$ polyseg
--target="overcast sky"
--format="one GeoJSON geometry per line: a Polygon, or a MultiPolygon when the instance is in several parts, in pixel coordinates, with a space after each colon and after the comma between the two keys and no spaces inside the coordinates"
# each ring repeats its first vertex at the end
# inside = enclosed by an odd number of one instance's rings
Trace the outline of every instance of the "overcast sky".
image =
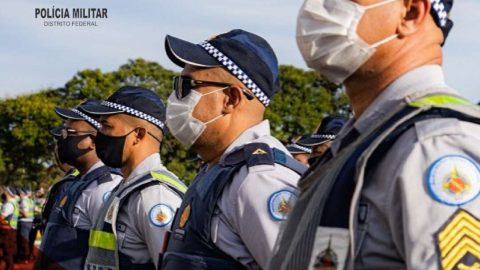
{"type": "MultiPolygon", "coordinates": [[[[303,0],[246,0],[242,1],[224,0],[101,0],[54,0],[3,0],[0,12],[0,97],[10,97],[23,93],[31,92],[47,87],[60,87],[79,70],[87,68],[99,68],[105,71],[115,70],[129,59],[142,58],[155,61],[168,68],[177,70],[166,57],[163,43],[165,35],[169,34],[192,41],[199,42],[217,33],[225,32],[234,28],[241,28],[257,33],[268,40],[276,52],[281,64],[290,64],[305,68],[295,42],[295,26],[297,12],[303,0]],[[89,7],[108,8],[108,20],[97,20],[98,27],[44,27],[42,19],[35,19],[35,8],[50,8],[54,7],[89,7]]],[[[479,14],[480,0],[455,0],[455,6],[451,15],[456,24],[445,47],[445,68],[447,83],[458,90],[466,97],[476,102],[480,101],[480,73],[477,65],[480,61],[480,38],[479,34],[480,20],[479,14]]]]}

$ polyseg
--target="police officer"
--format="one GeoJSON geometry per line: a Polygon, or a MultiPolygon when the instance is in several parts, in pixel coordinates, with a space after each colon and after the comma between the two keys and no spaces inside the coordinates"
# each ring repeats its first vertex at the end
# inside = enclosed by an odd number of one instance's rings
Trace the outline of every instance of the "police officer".
{"type": "Polygon", "coordinates": [[[46,202],[46,200],[44,188],[40,187],[40,188],[36,190],[35,195],[33,200],[34,206],[34,217],[32,229],[30,233],[29,240],[29,250],[30,248],[32,258],[34,258],[36,252],[34,252],[34,246],[37,235],[41,232],[42,216],[42,210],[46,202]]]}
{"type": "Polygon", "coordinates": [[[295,187],[300,174],[307,168],[293,159],[283,145],[270,134],[269,122],[264,119],[264,113],[279,85],[277,58],[270,46],[263,38],[243,30],[232,30],[197,45],[171,36],[166,36],[166,50],[169,58],[183,69],[181,76],[174,78],[174,91],[168,99],[167,112],[167,123],[173,135],[181,142],[196,151],[206,164],[196,177],[189,189],[175,219],[167,250],[163,258],[163,269],[256,269],[264,267],[270,255],[281,223],[286,217],[296,195],[295,187]]]}
{"type": "Polygon", "coordinates": [[[14,264],[14,257],[17,252],[17,235],[16,231],[18,226],[19,211],[19,207],[18,203],[15,198],[16,192],[15,188],[8,186],[3,193],[1,198],[3,202],[0,215],[0,248],[3,252],[3,256],[6,262],[6,270],[13,270],[14,264]]]}
{"type": "Polygon", "coordinates": [[[33,201],[31,197],[31,192],[29,188],[19,188],[18,192],[20,197],[19,210],[20,215],[18,222],[17,245],[17,261],[28,261],[31,256],[31,252],[29,245],[29,238],[31,230],[32,230],[34,213],[34,205],[33,201]]]}
{"type": "MultiPolygon", "coordinates": [[[[64,190],[53,208],[49,218],[40,248],[41,256],[39,265],[41,269],[83,269],[84,263],[88,249],[89,231],[93,226],[102,205],[113,188],[118,185],[121,180],[120,173],[104,165],[99,159],[95,151],[96,146],[94,140],[101,125],[95,118],[78,107],[70,109],[56,107],[55,111],[59,116],[65,119],[60,138],[57,143],[58,147],[58,156],[61,163],[67,163],[78,169],[79,174],[64,190]]],[[[81,104],[88,104],[93,101],[86,101],[81,104]]]]}
{"type": "Polygon", "coordinates": [[[42,236],[54,205],[60,200],[63,193],[72,181],[74,181],[79,174],[79,171],[72,166],[66,163],[61,162],[58,157],[58,147],[57,143],[62,137],[62,133],[63,127],[56,127],[50,131],[53,137],[54,149],[53,153],[56,164],[65,174],[64,177],[55,183],[49,188],[49,192],[42,209],[42,212],[40,228],[42,236]]]}
{"type": "Polygon", "coordinates": [[[96,139],[97,151],[98,155],[107,165],[122,169],[125,179],[112,195],[107,200],[91,233],[86,269],[156,269],[159,259],[159,254],[164,238],[165,233],[169,230],[176,210],[179,206],[186,187],[181,181],[162,164],[159,152],[166,129],[165,122],[165,108],[163,102],[153,91],[138,87],[125,86],[119,89],[106,100],[96,105],[82,107],[90,113],[101,115],[102,128],[96,139]]]}
{"type": "Polygon", "coordinates": [[[288,151],[292,156],[295,159],[301,163],[308,167],[309,165],[308,161],[312,152],[312,148],[308,146],[303,145],[298,142],[302,140],[310,137],[309,135],[305,135],[300,137],[299,137],[294,140],[289,144],[285,146],[288,151]]]}
{"type": "Polygon", "coordinates": [[[324,154],[331,145],[333,141],[344,125],[347,119],[339,116],[328,116],[321,120],[320,124],[317,128],[314,133],[309,136],[302,137],[298,142],[299,144],[307,146],[312,148],[312,152],[310,156],[311,160],[310,163],[313,163],[316,158],[324,154]]]}
{"type": "Polygon", "coordinates": [[[452,25],[448,15],[453,4],[451,0],[377,0],[367,1],[307,0],[299,13],[297,39],[300,50],[308,65],[316,69],[336,83],[344,83],[354,112],[354,119],[348,122],[332,145],[330,153],[323,156],[315,168],[298,183],[302,193],[287,222],[269,269],[476,269],[480,262],[480,238],[478,234],[480,227],[480,145],[480,109],[445,84],[442,68],[442,46],[452,25]]]}

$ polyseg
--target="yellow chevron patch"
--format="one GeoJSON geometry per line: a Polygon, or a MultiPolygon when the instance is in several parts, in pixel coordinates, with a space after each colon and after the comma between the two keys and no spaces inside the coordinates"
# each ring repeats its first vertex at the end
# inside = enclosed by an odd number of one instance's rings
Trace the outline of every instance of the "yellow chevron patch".
{"type": "Polygon", "coordinates": [[[480,270],[480,220],[470,214],[467,211],[459,209],[440,230],[436,235],[437,239],[438,250],[440,250],[442,270],[451,270],[455,269],[462,270],[480,270]]]}
{"type": "Polygon", "coordinates": [[[264,150],[260,148],[258,148],[251,154],[256,155],[263,155],[268,153],[264,150]]]}

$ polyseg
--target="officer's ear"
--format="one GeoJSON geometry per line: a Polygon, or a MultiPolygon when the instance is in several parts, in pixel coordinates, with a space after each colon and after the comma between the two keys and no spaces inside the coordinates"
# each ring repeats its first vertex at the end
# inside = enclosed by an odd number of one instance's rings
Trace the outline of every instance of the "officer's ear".
{"type": "Polygon", "coordinates": [[[226,89],[224,103],[224,108],[222,112],[225,114],[232,113],[243,101],[244,103],[246,99],[243,94],[242,89],[236,86],[233,85],[226,89]]]}
{"type": "Polygon", "coordinates": [[[88,148],[91,150],[94,150],[96,146],[95,143],[95,139],[96,135],[97,134],[93,135],[90,136],[91,142],[88,148]]]}
{"type": "Polygon", "coordinates": [[[145,137],[147,133],[146,134],[146,129],[141,127],[140,127],[138,128],[137,128],[135,132],[136,136],[134,142],[134,144],[136,144],[140,142],[145,137]]]}
{"type": "Polygon", "coordinates": [[[406,37],[411,35],[417,32],[420,27],[426,20],[430,15],[430,11],[431,5],[430,0],[405,0],[402,12],[402,19],[399,25],[397,30],[400,38],[406,37]]]}

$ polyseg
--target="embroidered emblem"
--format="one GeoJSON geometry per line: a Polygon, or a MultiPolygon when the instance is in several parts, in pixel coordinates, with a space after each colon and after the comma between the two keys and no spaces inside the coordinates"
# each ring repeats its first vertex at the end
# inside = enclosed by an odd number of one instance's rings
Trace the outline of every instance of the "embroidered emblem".
{"type": "Polygon", "coordinates": [[[66,203],[68,200],[68,196],[64,196],[61,200],[59,204],[59,207],[63,207],[66,203]]]}
{"type": "Polygon", "coordinates": [[[427,178],[427,186],[430,193],[435,200],[448,205],[457,206],[467,203],[476,198],[480,193],[480,172],[477,163],[469,158],[462,156],[448,155],[437,160],[430,166],[427,178]]]}
{"type": "Polygon", "coordinates": [[[108,191],[103,194],[103,199],[102,197],[104,203],[105,202],[106,202],[110,196],[111,195],[111,191],[108,191]]]}
{"type": "Polygon", "coordinates": [[[254,155],[263,155],[268,153],[264,150],[260,148],[258,148],[251,154],[254,155]]]}
{"type": "Polygon", "coordinates": [[[273,219],[278,221],[282,221],[286,219],[288,214],[296,200],[297,196],[291,191],[287,190],[281,190],[276,192],[271,195],[268,201],[268,208],[269,212],[273,219]]]}
{"type": "Polygon", "coordinates": [[[442,268],[443,270],[462,269],[480,269],[480,220],[471,215],[470,213],[461,209],[456,211],[448,221],[442,227],[436,234],[437,249],[440,253],[439,259],[440,257],[442,268]]]}
{"type": "Polygon", "coordinates": [[[184,209],[180,217],[179,226],[179,227],[183,229],[185,226],[190,216],[191,210],[191,204],[188,204],[184,209]]]}
{"type": "Polygon", "coordinates": [[[149,219],[152,224],[158,227],[163,227],[167,225],[172,221],[174,214],[173,210],[170,206],[163,204],[157,204],[150,209],[149,214],[149,219]]]}
{"type": "Polygon", "coordinates": [[[112,203],[109,208],[106,216],[106,220],[109,222],[111,222],[113,215],[114,206],[112,203]]]}
{"type": "Polygon", "coordinates": [[[331,247],[331,244],[332,238],[330,235],[330,237],[327,248],[319,253],[316,258],[313,267],[316,270],[332,270],[337,269],[338,263],[338,257],[337,255],[331,247]]]}

